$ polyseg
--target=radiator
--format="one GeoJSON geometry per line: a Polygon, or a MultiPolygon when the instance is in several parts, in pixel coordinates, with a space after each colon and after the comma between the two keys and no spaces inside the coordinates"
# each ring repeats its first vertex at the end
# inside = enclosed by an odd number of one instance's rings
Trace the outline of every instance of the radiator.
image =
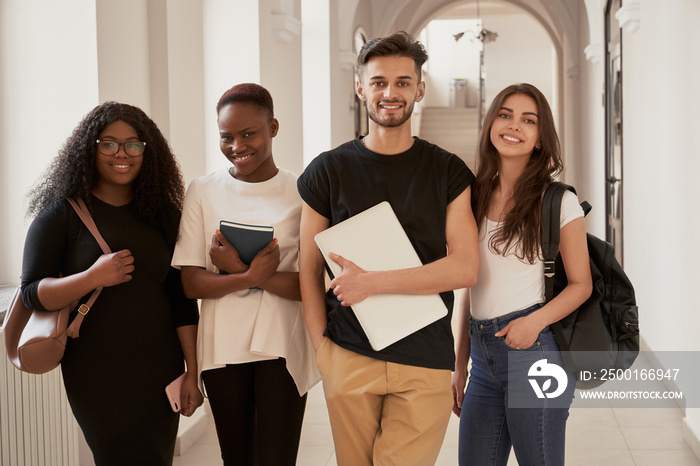
{"type": "Polygon", "coordinates": [[[0,466],[79,466],[79,446],[80,432],[67,400],[59,368],[43,375],[26,374],[16,369],[9,361],[6,355],[3,335],[0,329],[0,466]]]}

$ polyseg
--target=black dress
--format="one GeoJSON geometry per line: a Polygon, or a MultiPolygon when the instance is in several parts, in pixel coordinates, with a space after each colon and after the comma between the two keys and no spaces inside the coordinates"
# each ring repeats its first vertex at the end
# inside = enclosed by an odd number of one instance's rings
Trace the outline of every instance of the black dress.
{"type": "MultiPolygon", "coordinates": [[[[132,205],[114,207],[90,196],[91,212],[100,232],[113,252],[129,248],[135,259],[132,281],[103,289],[94,306],[85,317],[78,339],[69,339],[61,366],[68,399],[98,465],[156,465],[172,463],[179,416],[170,409],[164,390],[165,386],[184,371],[183,356],[176,332],[178,326],[196,324],[199,318],[196,301],[187,299],[182,290],[179,271],[170,267],[172,252],[162,235],[154,228],[138,220],[132,205]]],[[[45,209],[30,226],[24,250],[22,283],[24,301],[33,308],[42,308],[37,296],[38,283],[42,278],[73,274],[88,269],[102,253],[97,243],[70,205],[65,200],[60,206],[45,209]]]]}

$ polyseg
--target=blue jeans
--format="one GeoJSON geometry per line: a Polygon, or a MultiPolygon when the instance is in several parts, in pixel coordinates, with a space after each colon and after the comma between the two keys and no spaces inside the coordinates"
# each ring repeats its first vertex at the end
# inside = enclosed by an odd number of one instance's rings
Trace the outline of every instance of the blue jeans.
{"type": "MultiPolygon", "coordinates": [[[[520,466],[537,466],[564,465],[565,429],[569,407],[572,401],[576,382],[574,374],[558,369],[562,377],[561,383],[567,388],[555,400],[536,396],[534,382],[528,381],[528,375],[542,375],[532,373],[534,367],[533,361],[556,364],[563,368],[560,351],[552,330],[548,327],[543,330],[530,348],[516,349],[508,346],[502,337],[494,337],[496,333],[510,322],[534,312],[543,305],[539,304],[523,310],[514,312],[498,318],[486,320],[470,319],[471,353],[472,366],[461,412],[459,435],[459,465],[506,465],[512,446],[520,466]],[[519,395],[528,395],[536,400],[537,405],[519,406],[513,407],[513,398],[523,398],[519,395]],[[518,384],[513,383],[513,372],[517,369],[523,371],[518,384]],[[529,359],[527,363],[516,362],[523,356],[529,359]]],[[[543,384],[545,394],[553,383],[543,384]]]]}

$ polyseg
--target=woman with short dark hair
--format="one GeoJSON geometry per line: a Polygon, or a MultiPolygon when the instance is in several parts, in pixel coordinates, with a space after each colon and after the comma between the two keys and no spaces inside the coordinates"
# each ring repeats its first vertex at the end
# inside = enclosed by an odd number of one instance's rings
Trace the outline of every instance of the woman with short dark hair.
{"type": "Polygon", "coordinates": [[[318,379],[312,347],[305,329],[300,300],[298,267],[301,201],[296,189],[296,175],[275,165],[272,146],[280,124],[275,117],[272,96],[264,87],[254,83],[241,83],[224,92],[216,107],[220,150],[229,163],[227,167],[196,179],[190,184],[184,203],[180,234],[172,265],[181,268],[184,289],[188,296],[203,300],[197,350],[202,381],[212,410],[224,464],[235,465],[283,466],[296,464],[307,393],[318,379]],[[250,261],[219,230],[221,221],[274,227],[274,237],[250,261]]]}

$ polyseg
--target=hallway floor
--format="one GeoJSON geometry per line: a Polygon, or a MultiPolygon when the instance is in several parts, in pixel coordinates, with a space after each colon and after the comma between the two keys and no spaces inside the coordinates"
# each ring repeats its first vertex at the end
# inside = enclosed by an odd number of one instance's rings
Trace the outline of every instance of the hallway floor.
{"type": "MultiPolygon", "coordinates": [[[[679,408],[572,408],[567,426],[566,466],[644,466],[649,465],[700,466],[700,461],[696,458],[683,439],[682,430],[683,415],[679,408]]],[[[330,428],[321,383],[310,390],[297,465],[303,466],[336,466],[330,428]]],[[[175,456],[174,466],[217,466],[222,464],[214,425],[209,413],[206,433],[181,456],[175,456]]],[[[453,466],[457,464],[458,417],[452,415],[441,453],[437,462],[437,466],[453,466]]],[[[518,465],[512,454],[508,466],[518,465]]]]}

